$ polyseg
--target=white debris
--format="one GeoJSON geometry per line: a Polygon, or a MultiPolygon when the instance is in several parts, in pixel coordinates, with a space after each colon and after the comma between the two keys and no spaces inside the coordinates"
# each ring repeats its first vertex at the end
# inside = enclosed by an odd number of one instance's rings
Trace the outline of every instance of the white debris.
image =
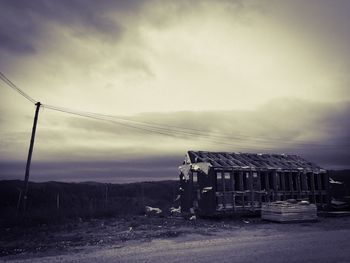
{"type": "Polygon", "coordinates": [[[218,204],[216,210],[219,211],[223,210],[224,208],[223,204],[218,204]]]}
{"type": "Polygon", "coordinates": [[[202,193],[205,193],[210,191],[214,188],[210,187],[205,187],[202,189],[202,193]]]}
{"type": "Polygon", "coordinates": [[[178,196],[174,199],[174,202],[179,200],[181,196],[180,195],[176,195],[178,196]]]}
{"type": "Polygon", "coordinates": [[[195,164],[192,166],[192,168],[195,172],[196,171],[200,170],[199,166],[195,164]]]}
{"type": "Polygon", "coordinates": [[[208,174],[210,167],[212,167],[212,165],[210,163],[206,162],[198,162],[200,163],[192,164],[192,169],[195,171],[202,171],[206,174],[208,174]]]}
{"type": "Polygon", "coordinates": [[[145,206],[146,211],[147,213],[154,212],[158,214],[162,213],[162,210],[158,208],[154,208],[149,206],[145,206]]]}
{"type": "Polygon", "coordinates": [[[196,220],[197,219],[195,215],[193,215],[188,219],[191,221],[196,220]]]}
{"type": "Polygon", "coordinates": [[[170,211],[172,214],[176,214],[181,213],[181,206],[177,207],[179,208],[172,207],[171,206],[170,211]]]}
{"type": "Polygon", "coordinates": [[[330,177],[329,178],[329,183],[334,184],[343,184],[343,182],[337,181],[336,181],[330,177]]]}
{"type": "Polygon", "coordinates": [[[183,166],[179,166],[179,169],[183,175],[183,180],[187,181],[188,179],[189,181],[189,174],[191,167],[190,165],[181,165],[183,166]]]}

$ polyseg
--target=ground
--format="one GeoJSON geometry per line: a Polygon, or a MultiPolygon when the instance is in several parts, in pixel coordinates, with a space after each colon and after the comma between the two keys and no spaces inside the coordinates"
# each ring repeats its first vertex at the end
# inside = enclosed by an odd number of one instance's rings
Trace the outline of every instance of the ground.
{"type": "Polygon", "coordinates": [[[152,218],[140,216],[130,217],[92,220],[87,222],[77,221],[61,225],[44,226],[29,228],[13,228],[1,229],[0,245],[1,253],[0,261],[25,262],[211,262],[215,261],[226,262],[350,262],[350,217],[334,218],[320,218],[319,222],[284,224],[266,222],[256,218],[242,219],[227,219],[187,221],[181,218],[152,218]]]}

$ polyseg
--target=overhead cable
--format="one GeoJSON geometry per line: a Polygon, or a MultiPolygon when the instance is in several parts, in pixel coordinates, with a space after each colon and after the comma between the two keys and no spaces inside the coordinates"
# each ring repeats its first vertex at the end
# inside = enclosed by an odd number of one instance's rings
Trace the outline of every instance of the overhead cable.
{"type": "Polygon", "coordinates": [[[17,86],[11,81],[1,72],[0,73],[0,79],[4,82],[10,87],[20,94],[25,98],[34,104],[38,102],[30,96],[25,92],[17,86]]]}
{"type": "MultiPolygon", "coordinates": [[[[141,130],[153,133],[156,133],[169,136],[186,138],[187,137],[195,137],[210,142],[237,146],[238,145],[248,145],[252,143],[256,146],[259,145],[265,145],[264,149],[265,148],[271,148],[271,143],[277,143],[273,139],[262,141],[254,141],[254,137],[249,139],[236,136],[218,136],[209,132],[202,131],[177,127],[172,129],[168,128],[170,126],[165,126],[157,124],[152,124],[148,122],[141,122],[123,118],[118,118],[115,116],[96,113],[90,112],[78,111],[66,108],[50,105],[43,104],[44,107],[53,110],[63,112],[90,118],[116,124],[127,127],[141,130]]],[[[325,144],[301,143],[293,141],[284,141],[283,144],[291,146],[325,148],[339,147],[339,145],[325,144]]]]}

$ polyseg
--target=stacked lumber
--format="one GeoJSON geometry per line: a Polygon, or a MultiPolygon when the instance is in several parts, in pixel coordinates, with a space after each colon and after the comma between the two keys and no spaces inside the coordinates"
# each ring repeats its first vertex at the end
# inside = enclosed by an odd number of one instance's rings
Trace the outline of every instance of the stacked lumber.
{"type": "Polygon", "coordinates": [[[261,215],[262,219],[271,221],[282,222],[287,222],[312,221],[317,220],[317,208],[315,204],[311,204],[307,201],[298,202],[294,200],[289,201],[279,201],[268,203],[262,204],[261,215]]]}

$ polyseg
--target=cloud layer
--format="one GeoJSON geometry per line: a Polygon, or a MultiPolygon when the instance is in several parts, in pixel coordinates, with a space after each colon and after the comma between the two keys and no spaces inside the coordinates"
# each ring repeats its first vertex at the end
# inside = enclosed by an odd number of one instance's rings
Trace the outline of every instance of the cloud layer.
{"type": "MultiPolygon", "coordinates": [[[[120,171],[132,177],[142,177],[142,168],[150,174],[168,174],[172,167],[176,167],[188,149],[200,150],[297,153],[328,168],[349,167],[349,125],[347,120],[350,112],[349,71],[350,20],[348,13],[350,6],[349,1],[259,1],[255,0],[243,1],[92,1],[36,1],[6,0],[0,2],[0,70],[32,96],[43,103],[118,116],[118,119],[106,122],[55,112],[45,109],[41,109],[34,159],[43,165],[35,167],[37,173],[56,174],[60,172],[55,163],[77,163],[84,168],[84,162],[89,161],[88,169],[109,173],[120,171]],[[130,165],[147,159],[147,168],[144,164],[136,165],[134,171],[112,164],[118,160],[130,165]],[[170,158],[163,162],[157,162],[165,156],[170,158]]],[[[17,163],[26,159],[34,108],[2,83],[0,101],[0,157],[3,177],[22,166],[17,163]]],[[[82,175],[88,171],[73,169],[74,165],[67,165],[68,174],[82,175]]]]}
{"type": "MultiPolygon", "coordinates": [[[[76,117],[48,111],[41,112],[33,164],[32,168],[35,180],[56,179],[73,181],[92,180],[95,173],[97,181],[120,181],[147,180],[177,178],[177,166],[180,165],[187,150],[199,150],[284,153],[297,154],[328,169],[342,169],[350,166],[350,127],[347,121],[350,111],[350,103],[334,104],[285,99],[272,101],[255,111],[228,111],[153,113],[146,113],[127,118],[133,122],[112,123],[88,118],[76,117]],[[161,134],[147,131],[155,124],[167,128],[171,127],[172,133],[160,129],[161,134]],[[142,121],[142,126],[135,125],[142,121]],[[134,128],[124,125],[132,124],[134,128]],[[179,127],[185,128],[179,132],[179,127]]],[[[28,133],[11,133],[3,136],[4,140],[1,144],[1,156],[4,161],[0,165],[2,178],[8,178],[15,175],[19,176],[24,168],[24,162],[27,148],[21,149],[21,145],[27,145],[29,137],[28,133]]]]}

